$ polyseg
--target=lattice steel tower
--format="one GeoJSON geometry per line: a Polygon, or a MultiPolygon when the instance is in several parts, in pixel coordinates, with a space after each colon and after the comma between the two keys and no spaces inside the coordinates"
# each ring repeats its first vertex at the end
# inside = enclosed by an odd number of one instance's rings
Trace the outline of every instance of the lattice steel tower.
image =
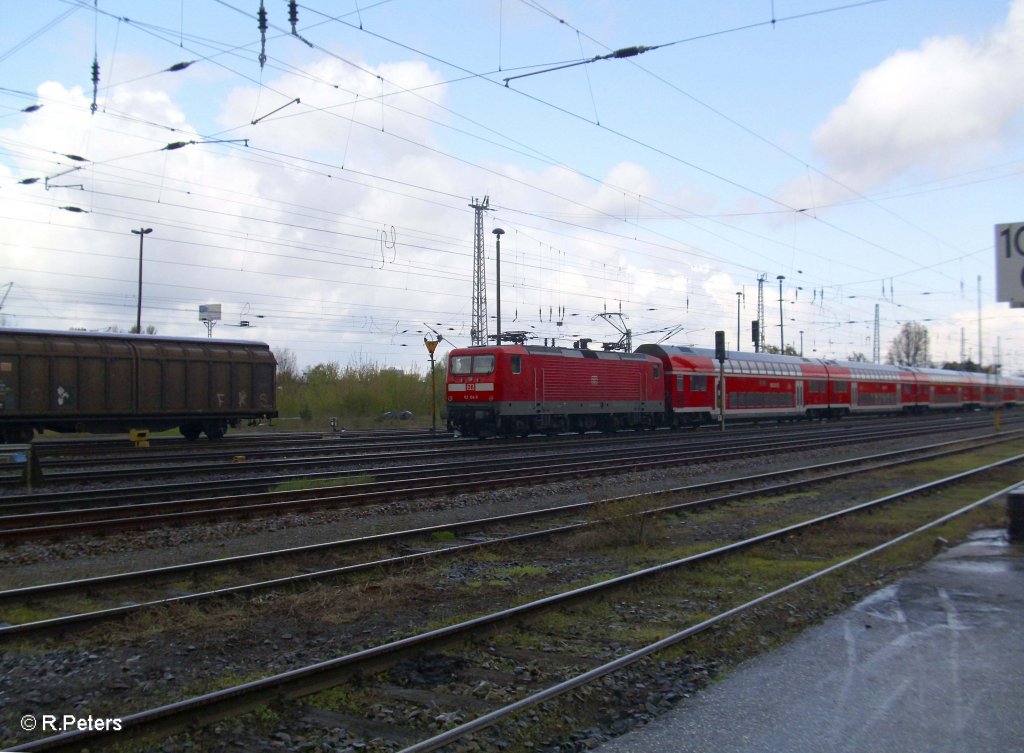
{"type": "Polygon", "coordinates": [[[483,219],[483,212],[489,209],[489,196],[485,196],[481,201],[474,197],[469,205],[475,210],[474,254],[473,279],[472,308],[471,341],[472,345],[486,345],[488,341],[488,330],[484,240],[483,219]]]}
{"type": "Polygon", "coordinates": [[[881,363],[880,348],[881,350],[880,337],[880,311],[879,304],[875,303],[874,320],[873,345],[873,362],[877,364],[881,363]]]}
{"type": "Polygon", "coordinates": [[[764,284],[767,278],[767,274],[761,274],[758,278],[757,319],[759,323],[758,328],[758,341],[755,348],[759,352],[765,352],[765,334],[766,330],[764,296],[764,284]]]}

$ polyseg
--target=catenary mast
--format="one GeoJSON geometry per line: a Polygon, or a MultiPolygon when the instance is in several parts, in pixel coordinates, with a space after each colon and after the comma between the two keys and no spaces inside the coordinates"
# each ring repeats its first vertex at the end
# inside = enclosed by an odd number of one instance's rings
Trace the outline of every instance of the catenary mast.
{"type": "Polygon", "coordinates": [[[473,279],[472,308],[471,341],[472,345],[486,345],[488,340],[487,300],[486,291],[484,235],[483,228],[483,212],[489,208],[489,196],[485,196],[481,201],[474,197],[469,205],[475,210],[474,254],[473,279]]]}

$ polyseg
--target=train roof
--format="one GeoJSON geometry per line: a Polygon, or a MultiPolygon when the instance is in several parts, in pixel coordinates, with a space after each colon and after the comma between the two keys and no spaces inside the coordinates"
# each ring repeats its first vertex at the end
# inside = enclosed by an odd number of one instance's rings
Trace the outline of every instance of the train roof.
{"type": "MultiPolygon", "coordinates": [[[[654,345],[646,344],[638,347],[635,351],[656,355],[707,358],[715,359],[715,349],[684,346],[662,345],[658,344],[654,345]]],[[[805,364],[818,364],[818,360],[796,356],[749,352],[726,351],[726,360],[776,363],[805,364]]]]}
{"type": "Polygon", "coordinates": [[[449,352],[449,356],[476,353],[500,352],[516,354],[542,355],[578,359],[590,359],[628,361],[646,361],[651,360],[649,356],[639,352],[628,353],[617,351],[611,351],[583,350],[574,348],[527,345],[482,345],[454,349],[449,352]]]}
{"type": "Polygon", "coordinates": [[[23,329],[0,327],[0,337],[6,336],[56,337],[103,338],[112,339],[135,340],[143,342],[190,343],[199,344],[217,344],[270,347],[267,343],[254,340],[226,339],[203,337],[183,337],[129,333],[98,332],[74,330],[59,330],[23,329]]]}
{"type": "MultiPolygon", "coordinates": [[[[922,375],[934,381],[964,382],[985,382],[993,377],[985,372],[968,372],[926,367],[916,367],[858,361],[850,361],[834,359],[809,359],[805,357],[764,353],[727,351],[726,356],[729,361],[737,361],[799,365],[804,364],[847,369],[852,377],[886,376],[890,378],[914,378],[910,375],[922,375]]],[[[705,358],[715,360],[715,350],[707,348],[665,345],[640,345],[636,351],[668,358],[674,356],[682,358],[705,358]]],[[[999,380],[1004,384],[1024,384],[1024,378],[1000,375],[999,380]]]]}
{"type": "MultiPolygon", "coordinates": [[[[869,378],[873,375],[914,380],[914,375],[927,376],[931,381],[970,382],[986,383],[993,375],[983,372],[968,372],[926,367],[915,367],[859,361],[814,358],[758,352],[727,351],[726,360],[760,363],[787,364],[796,366],[805,365],[816,367],[834,367],[849,370],[851,378],[869,378]]],[[[453,349],[448,355],[497,351],[512,353],[557,356],[569,358],[592,358],[616,360],[645,360],[648,356],[669,359],[673,356],[685,359],[694,358],[715,360],[715,349],[661,344],[642,344],[632,352],[584,350],[562,347],[510,344],[506,345],[481,345],[453,349]]],[[[1024,386],[1024,378],[999,375],[1000,383],[1024,386]]]]}

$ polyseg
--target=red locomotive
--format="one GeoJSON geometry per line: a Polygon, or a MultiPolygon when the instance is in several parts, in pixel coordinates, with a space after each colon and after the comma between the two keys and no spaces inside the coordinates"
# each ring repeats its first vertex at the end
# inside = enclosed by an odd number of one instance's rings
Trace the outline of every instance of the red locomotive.
{"type": "MultiPolygon", "coordinates": [[[[711,422],[721,414],[720,369],[713,349],[642,344],[633,354],[515,345],[456,349],[449,354],[447,381],[448,429],[464,434],[482,436],[597,429],[674,427],[711,422]]],[[[983,374],[765,354],[729,352],[721,370],[725,415],[740,418],[837,418],[849,414],[870,414],[1012,406],[1024,400],[1024,380],[983,374]]]]}
{"type": "Polygon", "coordinates": [[[457,349],[448,354],[447,399],[448,429],[478,436],[524,434],[539,432],[650,427],[661,425],[665,415],[665,387],[660,360],[647,355],[518,345],[457,349]]]}

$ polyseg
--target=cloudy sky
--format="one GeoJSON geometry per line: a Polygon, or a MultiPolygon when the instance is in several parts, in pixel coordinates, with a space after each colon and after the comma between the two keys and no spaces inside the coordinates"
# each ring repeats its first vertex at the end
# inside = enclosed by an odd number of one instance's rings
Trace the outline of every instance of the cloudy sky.
{"type": "Polygon", "coordinates": [[[38,0],[8,9],[0,36],[0,320],[10,328],[129,330],[136,320],[140,229],[152,228],[143,240],[142,325],[165,335],[204,337],[198,306],[220,303],[223,315],[212,336],[261,340],[294,353],[301,368],[323,362],[426,368],[425,336],[444,335],[442,350],[471,343],[475,200],[489,199],[484,223],[489,333],[497,331],[495,228],[501,228],[501,329],[527,333],[532,342],[615,341],[623,325],[641,342],[712,345],[714,330],[726,330],[729,347],[750,350],[750,320],[757,318],[758,278],[763,278],[766,337],[819,357],[873,356],[876,306],[882,359],[903,322],[925,324],[936,362],[969,357],[986,362],[1024,371],[1023,312],[996,301],[994,225],[1024,220],[1024,0],[736,0],[725,4],[674,0],[310,0],[297,4],[294,31],[287,0],[265,0],[267,29],[260,34],[257,0],[38,0]]]}

